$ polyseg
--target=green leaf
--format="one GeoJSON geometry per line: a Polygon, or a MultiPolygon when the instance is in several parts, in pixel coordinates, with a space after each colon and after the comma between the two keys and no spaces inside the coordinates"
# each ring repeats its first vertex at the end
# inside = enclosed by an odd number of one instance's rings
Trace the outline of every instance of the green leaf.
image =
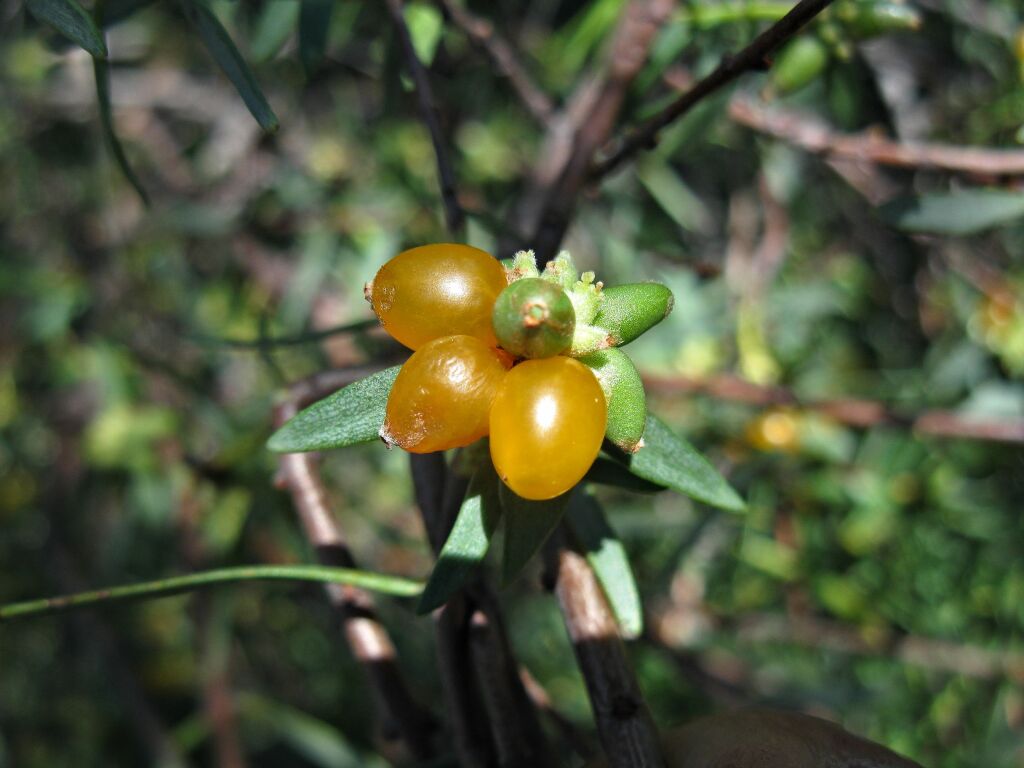
{"type": "Polygon", "coordinates": [[[104,58],[93,58],[93,64],[97,93],[97,98],[102,130],[108,145],[122,173],[146,206],[150,203],[149,197],[130,164],[114,127],[110,91],[110,79],[109,62],[104,58]]]}
{"type": "Polygon", "coordinates": [[[322,62],[326,50],[332,14],[335,4],[335,0],[303,0],[299,18],[299,56],[308,77],[322,62]]]}
{"type": "Polygon", "coordinates": [[[646,493],[652,493],[667,490],[664,485],[656,484],[635,475],[621,463],[604,457],[599,457],[585,475],[584,481],[611,486],[635,492],[646,493]]]}
{"type": "Polygon", "coordinates": [[[628,557],[622,544],[609,524],[599,503],[591,495],[580,493],[574,496],[568,507],[566,517],[569,526],[586,555],[589,562],[601,584],[619,624],[624,637],[631,639],[638,637],[643,631],[643,612],[638,590],[628,557]]]}
{"type": "Polygon", "coordinates": [[[644,433],[647,412],[645,394],[642,379],[631,359],[619,349],[610,348],[592,353],[578,360],[592,369],[601,385],[607,404],[607,415],[606,438],[629,454],[634,452],[644,433]]]}
{"type": "Polygon", "coordinates": [[[261,90],[253,74],[228,34],[217,18],[201,0],[182,0],[182,6],[186,17],[196,29],[203,43],[218,65],[233,84],[253,116],[264,131],[275,132],[279,126],[279,122],[261,90]]]}
{"type": "Polygon", "coordinates": [[[502,568],[502,580],[504,585],[510,584],[519,574],[530,559],[541,547],[559,523],[571,496],[571,492],[549,500],[535,501],[522,499],[502,483],[498,486],[504,524],[504,548],[502,568]]]}
{"type": "Polygon", "coordinates": [[[909,232],[960,236],[969,235],[1024,219],[1024,193],[989,189],[972,189],[943,194],[934,194],[913,198],[901,198],[882,206],[879,211],[883,219],[894,226],[909,232]]]}
{"type": "Polygon", "coordinates": [[[667,425],[652,414],[648,414],[643,447],[636,453],[619,457],[634,475],[684,494],[709,505],[733,512],[745,511],[745,503],[708,461],[687,441],[673,433],[667,425]]]}
{"type": "Polygon", "coordinates": [[[95,58],[106,58],[108,54],[106,43],[92,16],[75,0],[27,0],[26,6],[30,13],[40,21],[53,27],[70,40],[85,50],[95,58]]]}
{"type": "Polygon", "coordinates": [[[805,34],[786,44],[776,57],[771,69],[771,80],[778,92],[783,95],[793,93],[807,86],[823,72],[829,60],[829,50],[825,43],[815,34],[805,34]]]}
{"type": "Polygon", "coordinates": [[[346,447],[379,439],[379,430],[383,426],[387,399],[401,366],[394,366],[345,387],[301,411],[273,434],[268,442],[268,449],[280,453],[312,451],[346,447]]]}
{"type": "Polygon", "coordinates": [[[432,62],[444,28],[442,13],[433,5],[422,2],[412,2],[405,5],[404,13],[406,22],[417,57],[424,65],[429,67],[432,62]]]}
{"type": "Polygon", "coordinates": [[[681,228],[707,235],[712,231],[714,218],[698,196],[687,186],[678,173],[666,160],[658,156],[650,156],[637,163],[637,176],[643,186],[659,206],[681,228]]]}
{"type": "Polygon", "coordinates": [[[482,463],[470,483],[469,488],[451,532],[443,547],[417,607],[417,613],[427,613],[442,605],[476,574],[488,551],[491,538],[500,521],[501,511],[498,486],[500,482],[489,459],[482,463]]]}
{"type": "Polygon", "coordinates": [[[655,282],[615,285],[603,290],[604,298],[594,319],[593,324],[609,332],[616,347],[629,343],[660,322],[673,310],[673,295],[666,286],[655,282]]]}
{"type": "Polygon", "coordinates": [[[294,31],[300,11],[301,0],[272,0],[264,4],[256,20],[254,30],[249,39],[249,49],[252,60],[256,62],[266,62],[277,54],[294,31]]]}

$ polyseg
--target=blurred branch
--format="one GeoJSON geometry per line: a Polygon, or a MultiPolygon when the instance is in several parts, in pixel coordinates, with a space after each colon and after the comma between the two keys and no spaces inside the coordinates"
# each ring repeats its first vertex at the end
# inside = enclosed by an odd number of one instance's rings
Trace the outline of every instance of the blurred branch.
{"type": "Polygon", "coordinates": [[[547,568],[554,576],[554,588],[590,699],[600,740],[611,768],[641,768],[665,766],[652,716],[640,690],[615,619],[594,573],[582,555],[566,546],[564,540],[551,543],[546,552],[547,568]]]}
{"type": "Polygon", "coordinates": [[[472,13],[457,0],[436,0],[446,15],[474,44],[488,55],[501,75],[507,78],[512,88],[525,108],[540,125],[546,126],[553,115],[554,105],[551,99],[533,80],[512,45],[496,33],[492,23],[472,13]]]}
{"type": "Polygon", "coordinates": [[[729,106],[729,116],[737,123],[829,159],[850,160],[908,168],[931,169],[994,176],[1024,175],[1024,150],[992,149],[926,143],[899,143],[874,133],[850,134],[835,132],[822,122],[810,116],[787,110],[769,109],[748,99],[734,99],[729,106]]]}
{"type": "Polygon", "coordinates": [[[913,666],[987,680],[1001,680],[1009,678],[1019,683],[1024,681],[1024,652],[965,644],[912,635],[902,636],[888,632],[872,635],[870,631],[854,626],[812,617],[789,617],[765,614],[744,616],[723,629],[739,643],[754,644],[778,642],[845,654],[886,657],[913,666]]]}
{"type": "MultiPolygon", "coordinates": [[[[339,614],[347,641],[355,658],[364,668],[375,692],[378,704],[388,720],[397,727],[411,754],[418,759],[428,758],[434,753],[431,737],[435,727],[434,718],[413,699],[397,663],[396,651],[387,631],[377,618],[371,597],[364,590],[336,585],[327,585],[327,595],[339,614]]],[[[355,562],[331,509],[312,453],[283,454],[279,460],[279,485],[290,492],[307,539],[314,548],[320,562],[326,565],[354,568],[355,562]]],[[[275,425],[281,425],[297,412],[299,408],[364,375],[366,370],[352,369],[348,371],[328,371],[294,385],[289,392],[290,397],[275,410],[275,425]]]]}
{"type": "Polygon", "coordinates": [[[402,0],[386,0],[387,9],[392,19],[406,65],[414,84],[420,116],[430,135],[434,148],[447,226],[450,232],[455,232],[463,226],[464,214],[458,201],[455,175],[442,131],[433,93],[426,70],[417,55],[404,16],[402,0]]]}
{"type": "Polygon", "coordinates": [[[550,124],[530,189],[520,202],[512,230],[524,234],[528,247],[534,249],[542,261],[554,256],[565,235],[596,152],[610,137],[631,84],[642,69],[657,33],[672,11],[673,0],[633,0],[626,7],[619,21],[603,74],[595,77],[586,77],[579,83],[567,105],[550,124]]]}
{"type": "Polygon", "coordinates": [[[688,112],[704,99],[729,84],[748,71],[761,71],[771,66],[766,57],[796,34],[811,20],[834,1],[832,0],[801,0],[788,14],[759,35],[746,47],[736,54],[725,56],[710,74],[664,108],[631,130],[619,143],[609,156],[593,168],[592,177],[598,180],[640,151],[652,149],[657,144],[659,131],[688,112]]]}
{"type": "Polygon", "coordinates": [[[667,394],[700,394],[727,401],[738,402],[760,407],[788,406],[820,413],[842,424],[860,428],[890,426],[907,428],[919,434],[1019,444],[1024,444],[1024,420],[984,420],[946,410],[930,410],[912,414],[900,414],[881,402],[853,398],[815,401],[803,400],[787,388],[758,385],[732,375],[719,375],[703,379],[684,377],[644,376],[645,384],[649,392],[667,394]]]}

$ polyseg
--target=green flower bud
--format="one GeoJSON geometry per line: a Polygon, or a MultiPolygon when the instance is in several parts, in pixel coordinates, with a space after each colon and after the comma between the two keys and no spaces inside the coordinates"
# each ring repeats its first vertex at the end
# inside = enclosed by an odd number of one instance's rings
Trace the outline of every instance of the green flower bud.
{"type": "Polygon", "coordinates": [[[551,357],[564,352],[572,343],[575,326],[575,314],[572,303],[564,291],[550,282],[537,278],[523,278],[509,285],[497,298],[492,315],[494,330],[501,347],[516,357],[536,358],[551,357]]]}
{"type": "Polygon", "coordinates": [[[625,353],[617,349],[605,349],[578,359],[593,370],[604,392],[607,406],[606,438],[627,453],[634,453],[639,449],[646,424],[646,406],[645,393],[640,375],[632,361],[625,353]]]}
{"type": "Polygon", "coordinates": [[[809,84],[824,70],[829,58],[828,48],[823,40],[813,34],[806,34],[793,40],[783,48],[774,62],[771,72],[772,83],[779,94],[788,94],[799,90],[809,84]]]}
{"type": "Polygon", "coordinates": [[[673,305],[673,295],[667,287],[659,283],[647,283],[625,284],[603,289],[603,300],[593,321],[594,325],[607,331],[614,346],[621,346],[635,339],[665,318],[671,312],[673,305]]]}

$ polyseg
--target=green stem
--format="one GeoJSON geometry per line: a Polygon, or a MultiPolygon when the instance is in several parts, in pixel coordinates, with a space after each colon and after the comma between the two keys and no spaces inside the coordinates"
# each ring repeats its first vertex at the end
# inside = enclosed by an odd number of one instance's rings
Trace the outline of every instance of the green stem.
{"type": "Polygon", "coordinates": [[[231,567],[68,595],[27,601],[0,606],[0,622],[32,615],[44,615],[100,603],[145,598],[153,598],[177,594],[221,583],[273,580],[314,582],[342,584],[401,597],[413,597],[419,595],[424,586],[419,582],[394,576],[344,568],[299,565],[295,566],[253,566],[231,567]]]}
{"type": "Polygon", "coordinates": [[[778,21],[792,9],[793,2],[741,2],[729,2],[708,6],[699,6],[680,10],[675,16],[676,21],[693,24],[702,28],[723,24],[744,21],[778,21]]]}

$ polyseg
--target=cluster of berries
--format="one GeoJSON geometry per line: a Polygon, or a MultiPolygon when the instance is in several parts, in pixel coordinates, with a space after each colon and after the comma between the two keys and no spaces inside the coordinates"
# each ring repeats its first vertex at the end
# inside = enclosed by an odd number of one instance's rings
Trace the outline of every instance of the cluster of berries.
{"type": "Polygon", "coordinates": [[[366,287],[366,296],[388,334],[415,352],[402,367],[389,394],[381,437],[388,443],[418,454],[465,446],[489,435],[490,455],[499,476],[510,489],[525,499],[544,500],[563,494],[581,480],[597,456],[606,436],[627,451],[636,451],[641,442],[646,411],[639,377],[628,358],[610,347],[621,341],[599,324],[604,293],[591,272],[580,276],[565,252],[538,272],[531,252],[522,252],[505,264],[481,250],[460,244],[435,244],[406,250],[387,262],[366,287]]]}

